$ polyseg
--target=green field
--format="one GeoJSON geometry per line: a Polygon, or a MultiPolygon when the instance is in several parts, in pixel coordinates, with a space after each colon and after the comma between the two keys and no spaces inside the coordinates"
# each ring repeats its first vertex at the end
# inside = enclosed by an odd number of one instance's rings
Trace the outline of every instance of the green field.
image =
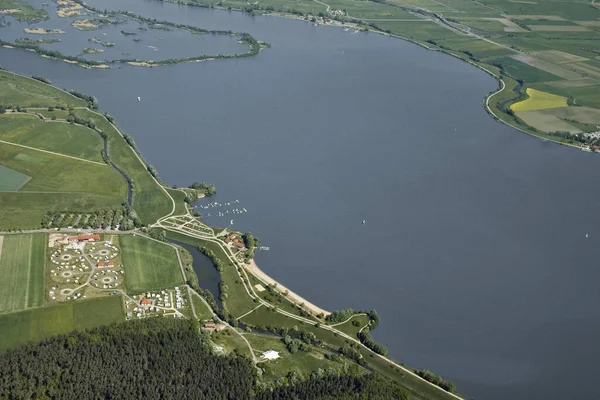
{"type": "Polygon", "coordinates": [[[47,237],[45,234],[24,235],[4,235],[1,251],[0,262],[0,313],[10,312],[44,306],[44,292],[47,237]]]}
{"type": "Polygon", "coordinates": [[[161,243],[138,235],[124,235],[119,238],[122,251],[122,258],[126,273],[126,283],[129,292],[135,294],[157,289],[168,288],[180,285],[184,283],[175,249],[166,244],[161,243]]]}
{"type": "Polygon", "coordinates": [[[86,162],[29,149],[10,144],[0,143],[0,165],[32,177],[29,181],[16,192],[0,192],[0,229],[9,229],[13,228],[30,229],[39,228],[43,216],[50,211],[88,211],[105,206],[119,206],[126,198],[126,182],[116,171],[105,164],[86,162]]]}
{"type": "Polygon", "coordinates": [[[0,104],[25,107],[46,107],[58,105],[58,104],[71,105],[75,107],[84,107],[88,105],[84,100],[76,98],[68,93],[58,90],[54,87],[33,79],[17,75],[4,71],[0,71],[0,86],[3,90],[0,90],[0,104]]]}
{"type": "Polygon", "coordinates": [[[99,134],[85,127],[79,125],[57,122],[45,122],[32,115],[14,114],[8,113],[0,116],[0,140],[59,153],[102,163],[101,151],[103,144],[99,134]]]}
{"type": "Polygon", "coordinates": [[[145,165],[136,157],[134,151],[117,131],[113,125],[108,122],[105,118],[89,110],[79,109],[75,113],[82,118],[87,119],[91,118],[95,120],[98,128],[108,135],[109,147],[109,151],[113,162],[129,176],[133,179],[136,187],[133,200],[133,206],[137,213],[144,223],[149,224],[155,222],[157,219],[170,213],[173,205],[171,201],[162,189],[154,180],[147,170],[145,165]]]}
{"type": "Polygon", "coordinates": [[[112,323],[124,321],[124,315],[121,296],[108,296],[103,298],[76,301],[51,307],[32,309],[24,311],[0,315],[0,352],[14,347],[31,341],[38,341],[54,335],[67,333],[76,330],[81,330],[112,323]]]}
{"type": "Polygon", "coordinates": [[[30,177],[17,171],[8,168],[0,165],[0,191],[17,191],[30,180],[30,177]]]}

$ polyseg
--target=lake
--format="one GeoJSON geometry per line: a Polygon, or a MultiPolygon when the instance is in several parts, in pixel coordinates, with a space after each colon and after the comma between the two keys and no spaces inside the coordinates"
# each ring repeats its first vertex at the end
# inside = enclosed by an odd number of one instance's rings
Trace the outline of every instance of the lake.
{"type": "Polygon", "coordinates": [[[45,76],[58,86],[92,94],[99,98],[101,109],[115,115],[120,129],[133,135],[140,150],[167,183],[183,186],[199,180],[217,184],[218,195],[204,203],[240,201],[235,206],[248,212],[220,217],[205,209],[207,223],[225,227],[234,219],[234,229],[252,231],[271,250],[256,254],[259,267],[286,286],[323,308],[377,309],[383,321],[372,335],[387,346],[392,357],[413,367],[426,368],[454,381],[462,394],[477,399],[596,398],[594,381],[600,350],[595,341],[600,334],[600,268],[600,217],[595,213],[594,202],[600,195],[600,157],[526,136],[491,119],[482,108],[484,95],[497,87],[495,79],[465,63],[400,40],[273,17],[251,17],[241,13],[185,7],[153,1],[127,0],[92,0],[90,4],[213,29],[230,29],[249,33],[274,45],[252,58],[153,68],[119,67],[107,70],[88,70],[23,51],[0,49],[0,64],[13,71],[45,76]]]}

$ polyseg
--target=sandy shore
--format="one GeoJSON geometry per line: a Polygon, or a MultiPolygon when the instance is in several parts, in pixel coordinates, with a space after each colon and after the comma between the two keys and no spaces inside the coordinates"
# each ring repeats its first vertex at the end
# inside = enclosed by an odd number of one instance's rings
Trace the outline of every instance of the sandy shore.
{"type": "Polygon", "coordinates": [[[153,67],[153,65],[147,62],[128,62],[126,63],[133,66],[144,67],[153,67]]]}
{"type": "Polygon", "coordinates": [[[72,26],[80,30],[95,30],[99,28],[99,26],[93,23],[91,20],[87,19],[82,19],[84,20],[76,20],[72,22],[71,26],[72,26]]]}
{"type": "Polygon", "coordinates": [[[59,29],[55,29],[31,28],[25,28],[24,31],[25,33],[34,34],[64,34],[65,32],[59,29]]]}
{"type": "Polygon", "coordinates": [[[252,274],[256,276],[263,281],[268,284],[277,285],[277,290],[283,293],[287,290],[288,292],[287,298],[298,304],[304,303],[304,307],[306,308],[316,315],[322,313],[326,316],[332,313],[317,306],[293,292],[269,276],[260,269],[257,265],[253,259],[249,263],[244,265],[252,274]]]}

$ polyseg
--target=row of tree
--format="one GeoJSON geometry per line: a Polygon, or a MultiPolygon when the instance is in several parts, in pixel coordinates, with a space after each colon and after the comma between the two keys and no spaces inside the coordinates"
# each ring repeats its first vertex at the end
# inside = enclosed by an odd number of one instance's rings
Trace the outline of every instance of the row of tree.
{"type": "Polygon", "coordinates": [[[49,212],[42,218],[41,225],[42,229],[57,228],[65,228],[70,227],[74,228],[109,229],[125,231],[133,229],[142,226],[142,222],[135,211],[125,202],[119,207],[105,207],[89,212],[75,212],[66,210],[49,212]]]}

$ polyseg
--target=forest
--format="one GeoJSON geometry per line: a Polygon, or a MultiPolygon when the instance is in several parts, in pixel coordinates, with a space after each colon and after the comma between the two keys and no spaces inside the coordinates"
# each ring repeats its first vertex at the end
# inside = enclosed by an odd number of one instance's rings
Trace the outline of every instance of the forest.
{"type": "Polygon", "coordinates": [[[198,322],[164,318],[155,318],[128,322],[53,337],[38,343],[31,343],[0,354],[0,399],[29,398],[52,398],[71,399],[94,398],[197,399],[317,399],[322,400],[345,399],[408,399],[407,393],[395,383],[375,374],[343,374],[319,370],[305,378],[300,378],[291,371],[283,386],[265,386],[248,358],[237,355],[217,355],[212,352],[209,337],[198,329],[198,322]]]}

